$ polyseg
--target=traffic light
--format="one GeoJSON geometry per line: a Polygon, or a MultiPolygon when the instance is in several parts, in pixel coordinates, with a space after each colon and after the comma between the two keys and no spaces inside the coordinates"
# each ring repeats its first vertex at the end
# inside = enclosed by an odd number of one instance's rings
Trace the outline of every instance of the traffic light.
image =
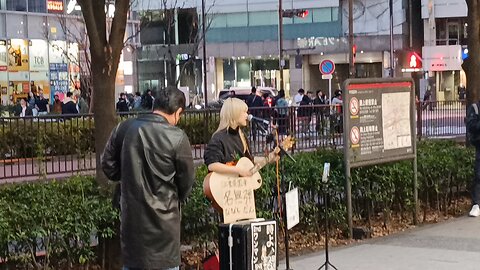
{"type": "Polygon", "coordinates": [[[308,16],[309,12],[308,10],[303,10],[299,11],[296,15],[297,17],[304,18],[308,16]]]}
{"type": "Polygon", "coordinates": [[[415,52],[410,52],[408,55],[408,67],[412,69],[418,69],[422,67],[422,61],[418,54],[415,52]]]}
{"type": "Polygon", "coordinates": [[[283,10],[282,14],[283,16],[284,17],[289,18],[298,17],[303,18],[307,17],[309,13],[308,10],[304,9],[292,9],[288,10],[283,10]]]}
{"type": "Polygon", "coordinates": [[[353,62],[354,63],[355,63],[356,55],[357,48],[356,44],[353,44],[352,48],[353,62]]]}

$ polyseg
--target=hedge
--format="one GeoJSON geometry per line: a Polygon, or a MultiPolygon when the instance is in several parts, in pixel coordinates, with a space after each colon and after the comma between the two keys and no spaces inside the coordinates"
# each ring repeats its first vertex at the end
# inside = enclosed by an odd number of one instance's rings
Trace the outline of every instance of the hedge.
{"type": "MultiPolygon", "coordinates": [[[[87,264],[95,260],[95,254],[87,244],[94,233],[107,238],[112,236],[114,229],[113,223],[118,220],[118,213],[111,207],[111,195],[101,193],[92,178],[75,177],[68,181],[60,182],[8,185],[0,189],[0,258],[6,258],[11,263],[27,267],[37,264],[47,265],[56,269],[66,264],[87,264]],[[30,252],[39,246],[38,239],[44,239],[43,244],[49,255],[48,260],[39,260],[30,252]]],[[[324,162],[331,162],[330,190],[332,211],[328,214],[333,226],[343,230],[347,229],[344,192],[343,159],[342,151],[328,149],[295,154],[296,163],[286,160],[284,178],[300,190],[300,222],[296,230],[319,232],[322,225],[323,213],[323,201],[324,192],[321,178],[324,162]]],[[[430,210],[446,212],[449,205],[465,194],[473,176],[473,167],[474,155],[473,149],[467,148],[450,141],[426,141],[418,144],[418,177],[419,199],[425,213],[430,210]]],[[[412,221],[408,218],[413,209],[412,163],[408,161],[365,167],[352,170],[352,188],[355,222],[365,224],[371,218],[383,214],[387,226],[389,216],[393,211],[405,217],[405,222],[412,221]]],[[[202,186],[207,170],[205,166],[199,166],[196,172],[196,180],[192,193],[182,208],[182,237],[185,242],[192,245],[216,240],[219,217],[213,210],[204,195],[202,186]]],[[[268,166],[261,171],[264,181],[262,187],[255,192],[258,217],[274,218],[276,177],[274,166],[268,166]]]]}
{"type": "Polygon", "coordinates": [[[113,209],[109,194],[102,194],[92,178],[82,177],[74,177],[69,180],[60,182],[18,184],[3,186],[0,190],[0,258],[4,259],[12,269],[63,269],[73,265],[82,265],[92,263],[97,256],[91,247],[92,237],[96,236],[106,238],[112,237],[114,231],[113,223],[119,219],[118,211],[113,209]]]}
{"type": "MultiPolygon", "coordinates": [[[[34,121],[31,119],[17,119],[5,122],[0,127],[0,159],[5,158],[26,158],[76,154],[77,155],[84,155],[94,152],[94,123],[92,118],[75,118],[65,121],[34,121]]],[[[188,135],[192,145],[207,143],[218,125],[218,118],[215,117],[213,112],[208,115],[208,124],[205,117],[205,112],[191,112],[187,117],[183,117],[177,126],[181,127],[188,135]]],[[[118,117],[118,122],[126,118],[118,117]]]]}

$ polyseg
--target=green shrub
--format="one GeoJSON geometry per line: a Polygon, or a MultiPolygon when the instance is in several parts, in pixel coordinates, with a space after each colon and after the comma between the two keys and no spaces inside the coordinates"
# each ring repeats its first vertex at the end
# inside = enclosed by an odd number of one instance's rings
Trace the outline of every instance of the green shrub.
{"type": "Polygon", "coordinates": [[[59,269],[66,265],[79,265],[91,263],[95,258],[95,251],[90,247],[92,235],[100,236],[104,238],[113,237],[113,224],[119,217],[117,211],[112,208],[110,196],[102,194],[92,178],[82,177],[74,177],[68,180],[61,182],[19,184],[5,186],[0,189],[0,249],[0,257],[7,259],[8,263],[22,269],[26,269],[31,267],[45,269],[59,269]],[[46,255],[40,258],[35,255],[40,251],[45,251],[46,255]]]}
{"type": "MultiPolygon", "coordinates": [[[[318,231],[321,226],[324,217],[323,206],[324,186],[321,182],[324,162],[329,162],[331,166],[330,170],[329,187],[331,198],[331,211],[328,216],[333,226],[342,229],[346,229],[345,179],[344,174],[343,155],[341,151],[329,149],[320,149],[315,152],[303,152],[295,155],[296,164],[285,158],[283,178],[294,187],[299,187],[300,223],[298,227],[303,230],[318,231]]],[[[392,212],[400,213],[402,217],[413,211],[413,169],[411,160],[352,169],[352,202],[355,220],[360,221],[367,221],[381,213],[384,217],[384,221],[388,226],[389,218],[392,212]]],[[[474,154],[472,149],[451,142],[437,141],[430,141],[418,143],[418,182],[420,205],[437,205],[441,211],[453,200],[466,191],[473,175],[473,162],[474,154]]],[[[201,185],[206,174],[206,166],[201,166],[197,171],[196,188],[183,209],[184,224],[190,228],[202,228],[197,230],[186,230],[183,235],[188,239],[216,240],[216,216],[211,214],[212,210],[207,203],[203,194],[201,185]]],[[[269,219],[274,218],[274,207],[277,195],[276,190],[277,183],[275,166],[269,165],[262,170],[263,186],[255,192],[257,216],[269,219]]]]}

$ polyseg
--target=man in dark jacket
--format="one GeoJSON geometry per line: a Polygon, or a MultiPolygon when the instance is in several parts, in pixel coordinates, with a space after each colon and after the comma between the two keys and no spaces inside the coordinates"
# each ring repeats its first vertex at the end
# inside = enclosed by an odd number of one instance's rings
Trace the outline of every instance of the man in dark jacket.
{"type": "Polygon", "coordinates": [[[159,91],[153,106],[153,114],[141,115],[137,118],[127,120],[119,124],[112,132],[101,159],[103,171],[110,180],[120,181],[121,187],[120,205],[121,209],[121,234],[124,269],[178,269],[180,262],[180,202],[186,199],[191,191],[195,175],[190,144],[186,133],[176,126],[185,107],[185,95],[179,90],[170,86],[165,90],[159,91]]]}
{"type": "Polygon", "coordinates": [[[116,111],[119,112],[128,112],[129,110],[129,109],[125,94],[124,93],[120,93],[120,96],[118,101],[116,105],[116,111]]]}

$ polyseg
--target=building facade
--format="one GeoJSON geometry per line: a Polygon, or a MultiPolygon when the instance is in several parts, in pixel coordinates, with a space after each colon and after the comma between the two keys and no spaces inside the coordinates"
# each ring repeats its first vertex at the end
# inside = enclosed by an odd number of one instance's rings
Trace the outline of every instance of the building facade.
{"type": "MultiPolygon", "coordinates": [[[[279,22],[278,1],[264,0],[205,0],[205,9],[207,30],[206,37],[206,57],[203,56],[201,43],[188,42],[182,43],[175,32],[176,38],[166,42],[159,39],[157,44],[148,45],[142,30],[142,50],[151,53],[139,56],[140,61],[157,62],[157,69],[152,62],[144,68],[139,67],[140,77],[145,78],[146,86],[152,87],[148,77],[162,81],[162,71],[168,70],[167,65],[163,60],[167,50],[164,44],[169,43],[177,46],[171,47],[179,59],[194,58],[199,60],[190,73],[196,75],[190,81],[195,89],[190,93],[199,94],[203,93],[202,66],[198,64],[204,58],[206,62],[208,100],[216,99],[220,90],[232,87],[243,87],[260,86],[280,89],[279,34],[279,22]],[[189,45],[196,49],[194,54],[189,54],[189,45]],[[156,71],[144,76],[142,70],[156,71]],[[157,55],[152,55],[153,50],[157,55]]],[[[282,0],[283,10],[307,10],[309,15],[302,17],[283,18],[283,71],[284,87],[288,95],[292,95],[300,88],[313,91],[328,89],[327,82],[322,79],[319,69],[321,60],[330,59],[336,63],[336,69],[333,78],[334,89],[339,88],[349,74],[348,61],[349,57],[348,34],[348,1],[344,0],[282,0]]],[[[387,77],[391,68],[390,57],[390,31],[389,0],[370,1],[366,0],[354,0],[354,33],[357,52],[355,63],[355,76],[360,78],[367,77],[387,77]]],[[[393,65],[397,76],[410,76],[402,73],[398,53],[408,48],[409,31],[407,13],[411,4],[409,0],[393,0],[393,46],[395,53],[393,65]]],[[[136,9],[144,12],[156,10],[162,14],[166,10],[173,9],[177,14],[190,10],[199,17],[196,31],[201,31],[202,0],[168,1],[167,6],[143,0],[136,9]],[[180,3],[178,8],[170,3],[180,3]]],[[[177,21],[183,21],[178,16],[177,21]]],[[[183,29],[179,26],[174,29],[183,29]]],[[[180,86],[185,86],[181,81],[180,86]]]]}
{"type": "Polygon", "coordinates": [[[449,100],[455,100],[466,97],[461,93],[468,90],[465,73],[462,68],[463,59],[468,56],[467,39],[467,6],[465,0],[422,0],[422,15],[424,30],[424,47],[422,48],[423,68],[425,72],[425,78],[421,83],[421,96],[428,89],[431,91],[433,99],[438,101],[449,100]]]}
{"type": "MultiPolygon", "coordinates": [[[[57,94],[62,98],[67,92],[83,87],[80,83],[82,76],[90,76],[88,62],[88,43],[80,7],[75,0],[0,0],[0,83],[1,101],[3,105],[14,103],[18,98],[27,97],[28,93],[42,90],[45,96],[53,100],[53,95],[57,94]]],[[[136,46],[127,46],[124,51],[117,76],[116,88],[118,92],[128,91],[133,92],[135,83],[133,65],[133,59],[132,48],[136,46]]],[[[133,35],[136,24],[129,20],[126,36],[133,35]]],[[[138,40],[134,39],[129,44],[134,44],[138,40]]]]}

